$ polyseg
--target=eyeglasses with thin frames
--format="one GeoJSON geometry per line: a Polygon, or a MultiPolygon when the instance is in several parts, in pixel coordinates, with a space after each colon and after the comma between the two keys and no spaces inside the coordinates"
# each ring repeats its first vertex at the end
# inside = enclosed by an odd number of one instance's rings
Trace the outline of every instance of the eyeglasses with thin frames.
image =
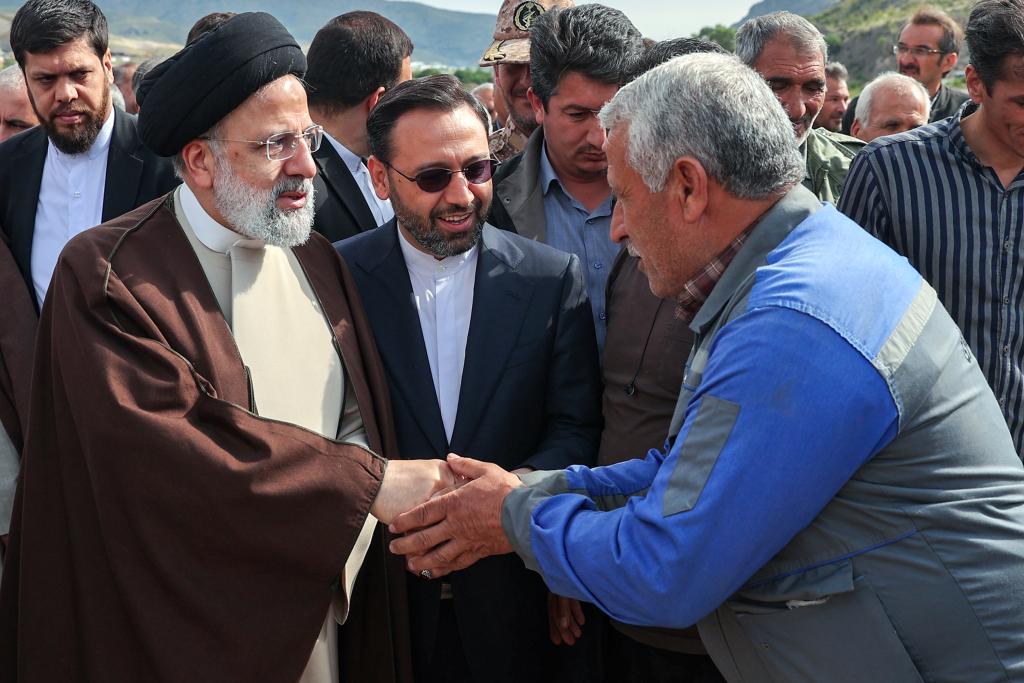
{"type": "Polygon", "coordinates": [[[943,50],[930,48],[923,46],[916,46],[912,47],[901,43],[899,43],[892,46],[893,55],[905,55],[909,53],[918,58],[923,58],[933,54],[943,54],[943,50]]]}
{"type": "Polygon", "coordinates": [[[322,142],[323,128],[319,125],[313,125],[300,132],[288,131],[274,134],[263,140],[249,140],[203,137],[199,139],[223,142],[232,142],[247,143],[264,146],[267,160],[278,161],[287,160],[296,154],[300,141],[304,142],[311,153],[317,152],[322,142]]]}
{"type": "Polygon", "coordinates": [[[470,184],[482,184],[490,181],[499,162],[491,157],[472,162],[460,169],[454,170],[443,168],[428,168],[413,176],[407,175],[389,163],[384,161],[384,164],[406,179],[417,184],[422,191],[429,193],[437,193],[445,189],[449,184],[453,175],[462,173],[470,184]]]}

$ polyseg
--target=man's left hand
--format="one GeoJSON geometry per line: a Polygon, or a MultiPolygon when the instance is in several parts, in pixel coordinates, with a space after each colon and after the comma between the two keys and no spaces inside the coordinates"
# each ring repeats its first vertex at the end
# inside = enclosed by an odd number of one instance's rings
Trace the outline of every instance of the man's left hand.
{"type": "Polygon", "coordinates": [[[448,464],[455,475],[471,480],[458,488],[435,498],[395,518],[390,527],[391,532],[408,534],[391,541],[390,548],[393,553],[407,555],[407,566],[411,572],[436,578],[467,567],[484,557],[511,552],[512,548],[505,535],[501,522],[501,509],[506,496],[512,489],[523,485],[518,477],[497,465],[449,454],[448,464]]]}

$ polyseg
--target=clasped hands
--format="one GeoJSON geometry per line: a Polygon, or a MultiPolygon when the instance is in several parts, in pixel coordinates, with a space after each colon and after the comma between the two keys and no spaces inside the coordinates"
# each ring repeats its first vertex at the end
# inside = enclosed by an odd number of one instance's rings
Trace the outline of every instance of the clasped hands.
{"type": "Polygon", "coordinates": [[[467,567],[484,557],[513,551],[501,525],[502,504],[510,490],[523,485],[518,476],[496,465],[450,454],[447,460],[393,460],[389,462],[380,491],[371,511],[381,521],[388,523],[391,533],[400,536],[391,541],[390,551],[404,556],[410,571],[436,578],[467,567]]]}
{"type": "MultiPolygon", "coordinates": [[[[406,556],[407,567],[412,572],[434,579],[467,567],[484,557],[513,552],[501,524],[501,511],[505,498],[511,490],[523,485],[519,477],[497,465],[449,454],[447,461],[435,460],[391,460],[372,512],[377,518],[389,525],[389,531],[400,536],[391,541],[390,548],[393,553],[406,556]]],[[[548,604],[550,638],[556,644],[572,645],[580,635],[585,619],[579,602],[549,593],[548,604]]]]}

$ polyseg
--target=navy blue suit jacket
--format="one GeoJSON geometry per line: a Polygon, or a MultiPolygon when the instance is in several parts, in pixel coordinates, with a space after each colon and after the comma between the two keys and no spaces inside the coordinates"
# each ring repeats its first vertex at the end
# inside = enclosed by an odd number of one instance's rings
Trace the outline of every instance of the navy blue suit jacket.
{"type": "MultiPolygon", "coordinates": [[[[601,426],[599,361],[593,324],[578,258],[487,224],[481,242],[459,402],[451,443],[446,439],[408,273],[394,219],[386,225],[336,244],[359,288],[389,380],[401,458],[444,458],[448,451],[496,463],[505,468],[561,469],[575,463],[592,464],[596,458],[601,426]]],[[[552,674],[543,583],[515,555],[489,558],[451,576],[455,612],[468,664],[476,680],[502,681],[547,680],[552,674]]],[[[437,622],[441,583],[410,576],[411,623],[413,628],[414,667],[420,679],[434,652],[437,622]]]]}

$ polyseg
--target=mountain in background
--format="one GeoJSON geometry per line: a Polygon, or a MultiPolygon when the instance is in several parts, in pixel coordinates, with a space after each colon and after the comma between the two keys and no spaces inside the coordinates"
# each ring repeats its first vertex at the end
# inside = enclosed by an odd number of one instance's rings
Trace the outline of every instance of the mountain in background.
{"type": "Polygon", "coordinates": [[[787,11],[807,17],[821,13],[836,4],[838,0],[760,0],[751,6],[746,16],[732,26],[737,27],[749,19],[778,11],[787,11]]]}
{"type": "MultiPolygon", "coordinates": [[[[108,19],[112,48],[140,56],[171,51],[183,44],[188,30],[196,20],[214,11],[264,11],[274,15],[288,28],[300,43],[308,45],[317,30],[333,17],[357,9],[374,11],[390,19],[403,28],[415,44],[413,59],[418,62],[449,65],[454,67],[475,65],[490,43],[497,16],[445,10],[413,2],[381,0],[305,0],[301,3],[289,4],[271,0],[184,0],[156,3],[151,0],[98,0],[98,4],[108,19]]],[[[21,3],[7,4],[0,0],[0,12],[12,17],[21,3]]],[[[6,49],[9,20],[0,22],[6,49]]]]}
{"type": "MultiPolygon", "coordinates": [[[[746,17],[733,26],[738,26],[748,19],[777,11],[789,11],[806,17],[825,35],[829,48],[829,60],[842,62],[849,71],[852,85],[859,86],[881,72],[896,69],[896,61],[890,49],[907,20],[921,4],[921,0],[762,0],[752,6],[746,17]]],[[[930,4],[945,11],[964,26],[975,0],[938,0],[930,4]]],[[[959,65],[953,71],[960,69],[967,63],[966,46],[961,50],[959,65]]]]}
{"type": "MultiPolygon", "coordinates": [[[[896,64],[891,48],[907,20],[921,4],[920,0],[843,0],[817,16],[808,17],[826,37],[829,44],[830,59],[842,62],[850,72],[852,81],[861,82],[869,80],[882,71],[895,70],[896,64]]],[[[940,0],[931,4],[946,12],[963,26],[965,25],[975,0],[940,0]]],[[[967,62],[966,45],[959,54],[960,60],[957,69],[961,69],[967,62]]]]}

